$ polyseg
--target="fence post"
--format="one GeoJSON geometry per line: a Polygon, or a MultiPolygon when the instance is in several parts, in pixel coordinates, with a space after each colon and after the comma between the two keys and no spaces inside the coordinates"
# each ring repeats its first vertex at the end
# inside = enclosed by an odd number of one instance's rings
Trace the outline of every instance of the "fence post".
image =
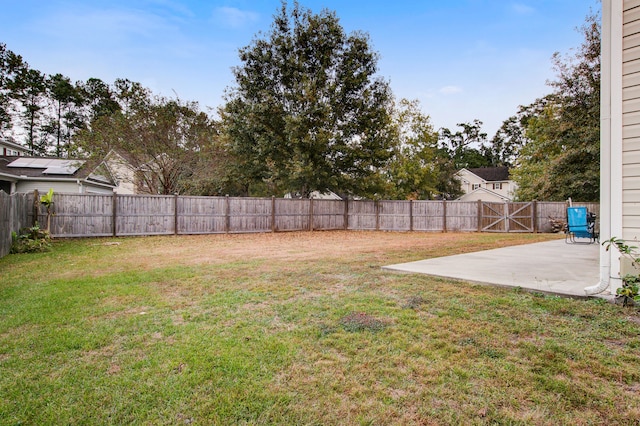
{"type": "Polygon", "coordinates": [[[413,231],[414,226],[413,219],[413,201],[415,200],[409,200],[409,217],[410,223],[409,230],[412,231],[413,231]]]}
{"type": "Polygon", "coordinates": [[[313,223],[314,215],[314,207],[313,198],[310,198],[309,201],[310,205],[309,206],[309,231],[313,231],[314,229],[313,223]]]}
{"type": "Polygon", "coordinates": [[[477,232],[482,232],[482,227],[483,213],[482,202],[481,200],[477,200],[477,232]]]}
{"type": "Polygon", "coordinates": [[[532,227],[533,233],[538,233],[538,223],[537,219],[538,215],[537,208],[537,202],[535,199],[532,203],[532,227]]]}
{"type": "Polygon", "coordinates": [[[230,231],[230,202],[229,195],[225,195],[225,224],[224,228],[227,235],[230,231]]]}
{"type": "Polygon", "coordinates": [[[33,205],[32,209],[33,215],[32,222],[32,226],[36,226],[38,221],[39,207],[39,193],[37,189],[35,189],[33,195],[34,193],[33,205]]]}
{"type": "Polygon", "coordinates": [[[503,211],[505,226],[505,230],[508,234],[510,231],[510,219],[509,204],[510,203],[506,202],[504,204],[503,211]]]}
{"type": "Polygon", "coordinates": [[[343,219],[344,225],[344,230],[348,230],[348,226],[349,208],[349,202],[348,198],[345,198],[344,203],[344,221],[343,219]]]}
{"type": "Polygon", "coordinates": [[[443,230],[442,230],[445,234],[447,231],[447,202],[444,198],[442,201],[443,205],[443,230]]]}
{"type": "Polygon", "coordinates": [[[376,221],[375,226],[376,231],[379,231],[380,227],[380,217],[379,204],[379,200],[375,200],[374,204],[375,216],[376,221]]]}
{"type": "Polygon", "coordinates": [[[117,194],[118,193],[114,192],[112,198],[112,233],[113,237],[117,237],[117,227],[116,229],[117,223],[117,194]]]}
{"type": "Polygon", "coordinates": [[[174,195],[174,235],[178,235],[178,195],[176,192],[174,195]]]}
{"type": "Polygon", "coordinates": [[[271,217],[271,226],[272,232],[275,232],[276,230],[276,216],[275,207],[276,205],[275,200],[275,196],[272,196],[271,203],[271,210],[272,208],[271,217]]]}
{"type": "MultiPolygon", "coordinates": [[[[6,235],[12,235],[12,231],[19,232],[19,229],[16,229],[15,224],[15,220],[18,214],[17,212],[18,206],[17,198],[10,194],[6,194],[0,190],[0,202],[3,198],[8,201],[8,213],[9,215],[8,228],[6,231],[6,235]]],[[[10,244],[8,251],[4,246],[0,250],[0,257],[6,255],[10,250],[10,244]]],[[[0,244],[1,245],[5,243],[5,241],[1,241],[0,244]]],[[[0,226],[3,224],[0,220],[0,226]]],[[[3,230],[0,233],[2,235],[3,230]]]]}

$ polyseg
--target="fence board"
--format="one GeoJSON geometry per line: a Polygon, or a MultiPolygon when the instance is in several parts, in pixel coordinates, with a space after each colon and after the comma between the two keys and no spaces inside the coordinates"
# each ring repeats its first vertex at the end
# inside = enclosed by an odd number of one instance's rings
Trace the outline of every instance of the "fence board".
{"type": "Polygon", "coordinates": [[[226,197],[208,197],[182,196],[177,198],[177,219],[178,217],[177,230],[177,234],[200,234],[223,233],[227,231],[227,214],[226,209],[227,201],[226,197]]]}
{"type": "Polygon", "coordinates": [[[29,208],[29,200],[27,194],[7,194],[3,191],[0,191],[0,258],[8,254],[10,251],[12,243],[12,232],[18,232],[22,228],[32,226],[28,218],[27,212],[29,208]]]}
{"type": "Polygon", "coordinates": [[[397,200],[399,201],[382,201],[378,202],[379,225],[377,229],[389,231],[409,231],[411,228],[411,201],[397,200]]]}
{"type": "Polygon", "coordinates": [[[229,232],[239,233],[250,232],[268,232],[272,231],[272,199],[262,198],[229,198],[229,232]]]}
{"type": "Polygon", "coordinates": [[[175,196],[123,195],[118,195],[116,205],[116,234],[124,236],[145,235],[162,235],[175,233],[175,196]]]}
{"type": "Polygon", "coordinates": [[[10,251],[12,243],[12,232],[15,231],[12,226],[13,200],[11,196],[0,190],[0,257],[7,255],[10,251]]]}
{"type": "Polygon", "coordinates": [[[550,219],[555,220],[560,220],[566,222],[566,203],[550,202],[537,202],[538,209],[537,214],[538,228],[539,232],[551,232],[551,228],[550,219]]]}
{"type": "MultiPolygon", "coordinates": [[[[53,214],[51,217],[50,232],[53,237],[113,236],[113,195],[81,194],[54,194],[53,214]]],[[[45,207],[40,206],[39,222],[45,227],[47,220],[45,207]]]]}
{"type": "Polygon", "coordinates": [[[467,232],[478,231],[478,202],[467,202],[455,201],[455,202],[446,202],[446,230],[456,232],[460,231],[467,232]]]}
{"type": "MultiPolygon", "coordinates": [[[[566,213],[567,203],[563,202],[537,202],[538,206],[537,212],[538,230],[540,232],[551,232],[551,228],[550,219],[559,220],[566,222],[566,213]]],[[[596,229],[599,229],[599,203],[585,203],[575,202],[571,205],[578,207],[587,207],[587,210],[596,214],[596,229]]]]}
{"type": "Polygon", "coordinates": [[[345,202],[338,200],[313,200],[313,230],[337,230],[345,228],[345,218],[344,214],[345,206],[345,202]]]}
{"type": "Polygon", "coordinates": [[[349,201],[348,222],[348,230],[376,230],[376,201],[359,201],[349,201]]]}
{"type": "Polygon", "coordinates": [[[413,231],[421,231],[442,232],[444,229],[444,203],[440,201],[413,201],[413,231]]]}
{"type": "Polygon", "coordinates": [[[534,215],[533,208],[535,204],[531,202],[515,202],[507,204],[508,211],[510,219],[509,220],[509,232],[534,232],[534,215]]]}
{"type": "Polygon", "coordinates": [[[310,230],[310,209],[311,203],[309,199],[275,199],[275,231],[293,231],[310,230]]]}

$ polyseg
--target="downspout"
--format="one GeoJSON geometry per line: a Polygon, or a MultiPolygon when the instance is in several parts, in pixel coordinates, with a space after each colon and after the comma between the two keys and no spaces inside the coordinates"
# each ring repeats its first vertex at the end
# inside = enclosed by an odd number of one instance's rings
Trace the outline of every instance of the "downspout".
{"type": "MultiPolygon", "coordinates": [[[[620,47],[620,57],[616,51],[617,44],[615,39],[618,35],[622,44],[622,28],[619,35],[616,27],[612,3],[619,3],[611,0],[602,0],[602,29],[600,91],[600,236],[604,239],[611,239],[612,213],[616,210],[612,210],[612,184],[614,169],[612,154],[613,135],[612,116],[615,110],[615,102],[622,104],[621,94],[616,96],[614,87],[618,68],[614,61],[619,60],[622,65],[622,51],[620,47]]],[[[600,272],[597,284],[584,288],[585,295],[589,296],[601,293],[608,288],[611,275],[611,253],[600,245],[600,272]]],[[[622,17],[620,17],[620,25],[622,25],[622,17]]],[[[620,70],[620,80],[623,72],[620,70]]]]}
{"type": "Polygon", "coordinates": [[[600,268],[599,281],[595,285],[583,288],[587,296],[599,294],[605,291],[609,287],[609,283],[611,270],[611,263],[610,261],[611,257],[610,253],[606,251],[603,247],[600,247],[600,268]]]}
{"type": "MultiPolygon", "coordinates": [[[[602,0],[601,86],[600,149],[600,237],[606,240],[614,236],[621,237],[622,229],[622,81],[622,17],[623,11],[622,2],[609,0],[602,0]]],[[[611,265],[612,253],[608,251],[601,244],[600,249],[600,266],[599,280],[595,285],[584,288],[586,295],[593,295],[601,293],[608,289],[614,272],[618,275],[620,265],[611,265]]]]}

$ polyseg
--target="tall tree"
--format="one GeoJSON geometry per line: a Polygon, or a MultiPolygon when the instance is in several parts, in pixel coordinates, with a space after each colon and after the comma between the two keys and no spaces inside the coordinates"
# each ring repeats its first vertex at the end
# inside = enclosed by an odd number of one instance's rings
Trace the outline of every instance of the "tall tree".
{"type": "Polygon", "coordinates": [[[43,138],[42,129],[44,122],[43,111],[45,107],[46,93],[46,75],[37,70],[31,69],[25,61],[17,71],[15,77],[11,83],[11,95],[14,101],[18,103],[19,116],[21,120],[21,125],[25,134],[26,144],[31,152],[39,154],[45,154],[48,148],[46,138],[43,138]]]}
{"type": "MultiPolygon", "coordinates": [[[[12,122],[11,103],[11,83],[14,76],[16,65],[16,61],[19,57],[9,50],[7,49],[5,44],[0,43],[0,136],[6,137],[11,127],[12,122]]],[[[19,62],[22,62],[21,57],[19,62]]]]}
{"type": "Polygon", "coordinates": [[[46,83],[49,98],[52,104],[54,112],[47,127],[47,133],[51,134],[54,138],[55,154],[57,157],[68,156],[72,153],[71,140],[74,133],[84,124],[81,110],[83,101],[79,87],[71,83],[70,79],[60,74],[55,74],[47,78],[46,83]]]}
{"type": "Polygon", "coordinates": [[[546,97],[546,104],[542,112],[528,122],[525,134],[529,142],[522,151],[518,161],[518,166],[513,172],[513,176],[520,187],[517,193],[518,199],[536,199],[556,201],[564,200],[570,197],[580,201],[597,201],[599,197],[599,139],[600,85],[600,21],[597,15],[589,15],[581,29],[585,40],[573,56],[563,56],[556,52],[553,59],[558,78],[550,83],[554,90],[552,94],[546,97]]]}
{"type": "Polygon", "coordinates": [[[117,101],[112,87],[98,78],[90,78],[85,82],[80,84],[79,90],[84,100],[84,104],[89,108],[88,121],[90,122],[102,116],[109,115],[119,112],[121,108],[117,101]]]}
{"type": "MultiPolygon", "coordinates": [[[[128,79],[117,79],[114,83],[114,95],[119,105],[118,110],[122,112],[125,116],[129,116],[133,114],[138,113],[143,110],[152,103],[152,92],[147,88],[143,87],[140,83],[132,81],[128,79]]],[[[111,105],[108,101],[106,105],[111,105]]]]}
{"type": "Polygon", "coordinates": [[[515,166],[523,148],[530,140],[527,136],[527,129],[531,120],[542,115],[547,107],[552,101],[551,96],[546,96],[535,101],[531,104],[526,106],[520,106],[517,113],[504,121],[490,142],[483,150],[484,156],[488,159],[492,166],[505,166],[510,168],[515,166]]]}
{"type": "Polygon", "coordinates": [[[483,149],[487,142],[487,134],[482,131],[482,121],[476,119],[471,123],[459,123],[460,130],[453,132],[447,128],[442,128],[440,132],[440,139],[441,147],[444,151],[448,152],[454,163],[454,167],[458,169],[483,167],[490,166],[490,162],[483,153],[483,149]]]}
{"type": "Polygon", "coordinates": [[[235,174],[247,192],[280,193],[291,192],[307,198],[314,190],[324,191],[328,189],[350,194],[377,196],[383,182],[381,170],[392,156],[393,141],[389,112],[392,99],[388,83],[376,76],[378,55],[371,50],[368,36],[360,32],[346,34],[334,12],[324,10],[317,15],[295,3],[290,11],[284,1],[266,37],[256,39],[248,46],[240,49],[241,66],[234,69],[236,86],[228,92],[225,106],[221,112],[230,151],[238,161],[235,174]]]}
{"type": "Polygon", "coordinates": [[[101,159],[112,149],[126,157],[130,170],[136,174],[136,183],[139,191],[144,193],[159,194],[184,193],[186,189],[195,188],[192,179],[199,167],[203,167],[202,153],[212,152],[209,146],[215,142],[217,134],[215,124],[208,115],[200,111],[196,103],[158,97],[149,97],[143,102],[139,97],[126,114],[118,111],[110,115],[105,114],[95,119],[90,127],[80,132],[77,137],[78,144],[84,151],[92,153],[93,157],[101,159]]]}
{"type": "Polygon", "coordinates": [[[438,195],[437,183],[440,171],[437,165],[438,134],[430,122],[430,118],[421,111],[417,100],[410,101],[406,99],[401,99],[394,108],[393,123],[396,134],[397,142],[395,146],[393,158],[388,168],[388,180],[390,188],[384,196],[395,199],[432,199],[438,195]]]}

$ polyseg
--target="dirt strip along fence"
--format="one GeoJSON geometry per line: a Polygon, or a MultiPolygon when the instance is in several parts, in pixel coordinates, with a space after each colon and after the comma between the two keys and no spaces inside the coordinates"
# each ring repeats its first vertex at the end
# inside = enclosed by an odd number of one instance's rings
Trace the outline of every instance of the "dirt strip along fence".
{"type": "MultiPolygon", "coordinates": [[[[566,202],[497,203],[448,201],[404,201],[395,200],[373,201],[223,197],[72,194],[55,193],[50,233],[54,237],[91,237],[241,233],[329,230],[365,230],[443,232],[551,232],[550,218],[564,220],[566,213],[566,202]]],[[[43,225],[47,223],[46,208],[34,202],[38,194],[20,194],[12,205],[10,219],[5,219],[6,206],[2,205],[3,228],[1,236],[6,239],[5,227],[14,230],[25,223],[34,223],[34,208],[38,209],[37,222],[43,225]]],[[[585,207],[598,214],[598,203],[573,203],[585,207]]]]}
{"type": "Polygon", "coordinates": [[[28,212],[33,204],[33,194],[23,194],[19,193],[8,195],[4,191],[0,191],[0,258],[6,255],[10,252],[12,241],[12,232],[18,233],[21,228],[31,226],[32,223],[33,211],[31,213],[31,219],[28,212]]]}

